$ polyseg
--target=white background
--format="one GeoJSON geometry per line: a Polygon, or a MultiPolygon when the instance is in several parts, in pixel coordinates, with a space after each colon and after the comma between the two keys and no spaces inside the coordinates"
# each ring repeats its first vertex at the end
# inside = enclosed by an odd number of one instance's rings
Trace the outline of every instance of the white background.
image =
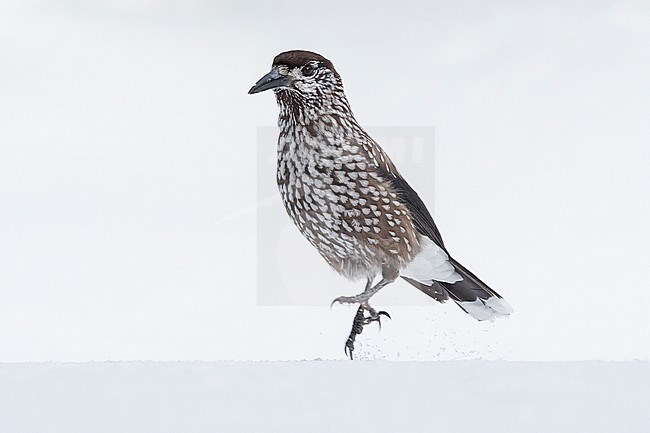
{"type": "MultiPolygon", "coordinates": [[[[509,300],[516,310],[512,318],[489,324],[474,322],[453,305],[389,307],[420,294],[400,282],[376,296],[375,305],[388,309],[394,318],[382,329],[363,332],[359,353],[361,357],[397,359],[648,359],[650,355],[650,293],[647,280],[650,258],[650,123],[650,8],[640,2],[452,2],[384,2],[366,6],[339,1],[316,4],[289,2],[53,1],[4,1],[0,5],[0,361],[142,359],[179,360],[340,358],[354,309],[327,306],[333,297],[362,289],[335,276],[296,230],[285,232],[302,262],[291,282],[320,295],[322,307],[256,307],[257,158],[273,157],[274,148],[257,148],[257,127],[274,123],[278,113],[272,94],[246,95],[248,88],[269,69],[273,57],[281,51],[298,48],[314,50],[332,59],[343,77],[354,112],[364,125],[436,126],[435,217],[451,252],[509,300]]],[[[415,188],[428,179],[424,174],[404,172],[415,188]]]]}

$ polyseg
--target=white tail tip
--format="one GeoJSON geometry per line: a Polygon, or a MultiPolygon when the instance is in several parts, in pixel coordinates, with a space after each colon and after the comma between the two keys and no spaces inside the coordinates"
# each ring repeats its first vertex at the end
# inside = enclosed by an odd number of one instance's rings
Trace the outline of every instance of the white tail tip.
{"type": "Polygon", "coordinates": [[[499,317],[507,317],[514,311],[510,304],[506,301],[504,299],[493,296],[486,300],[479,299],[472,301],[458,302],[459,305],[470,315],[479,321],[488,320],[492,321],[499,317]]]}

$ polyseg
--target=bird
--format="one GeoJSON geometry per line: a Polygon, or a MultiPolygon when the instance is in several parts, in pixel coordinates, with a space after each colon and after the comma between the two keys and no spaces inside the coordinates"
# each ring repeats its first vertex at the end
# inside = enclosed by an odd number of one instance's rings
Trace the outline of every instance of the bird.
{"type": "Polygon", "coordinates": [[[345,93],[341,77],[330,60],[314,52],[302,50],[292,50],[278,54],[273,60],[271,70],[253,85],[247,93],[254,94],[272,89],[279,107],[277,157],[277,183],[283,204],[290,218],[304,236],[336,272],[353,281],[365,280],[365,290],[354,296],[339,296],[331,304],[358,304],[351,331],[345,344],[345,352],[352,360],[356,338],[369,323],[376,322],[381,326],[381,316],[391,317],[386,311],[377,311],[369,302],[373,295],[400,277],[441,304],[450,299],[473,318],[482,321],[510,315],[514,310],[506,300],[451,256],[431,215],[423,201],[400,173],[388,155],[356,120],[345,93]]]}

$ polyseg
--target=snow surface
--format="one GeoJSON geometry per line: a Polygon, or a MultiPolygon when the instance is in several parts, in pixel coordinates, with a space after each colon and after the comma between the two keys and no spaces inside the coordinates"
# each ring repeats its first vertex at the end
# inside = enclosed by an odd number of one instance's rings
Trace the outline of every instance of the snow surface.
{"type": "Polygon", "coordinates": [[[539,433],[586,432],[647,432],[650,427],[649,398],[650,362],[482,362],[469,361],[447,362],[368,362],[312,361],[308,362],[227,362],[209,363],[187,362],[155,362],[0,364],[0,431],[7,433],[109,433],[279,432],[352,432],[356,431],[389,432],[516,432],[539,433]]]}

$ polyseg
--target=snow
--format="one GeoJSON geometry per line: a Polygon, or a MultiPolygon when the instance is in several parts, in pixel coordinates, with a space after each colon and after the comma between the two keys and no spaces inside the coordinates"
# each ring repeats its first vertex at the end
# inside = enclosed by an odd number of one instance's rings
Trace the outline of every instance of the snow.
{"type": "Polygon", "coordinates": [[[509,362],[505,361],[397,362],[306,361],[302,362],[137,362],[0,364],[0,431],[10,433],[119,433],[278,432],[340,432],[371,431],[377,433],[416,432],[479,432],[576,433],[647,432],[650,420],[647,404],[650,398],[650,362],[509,362]]]}

